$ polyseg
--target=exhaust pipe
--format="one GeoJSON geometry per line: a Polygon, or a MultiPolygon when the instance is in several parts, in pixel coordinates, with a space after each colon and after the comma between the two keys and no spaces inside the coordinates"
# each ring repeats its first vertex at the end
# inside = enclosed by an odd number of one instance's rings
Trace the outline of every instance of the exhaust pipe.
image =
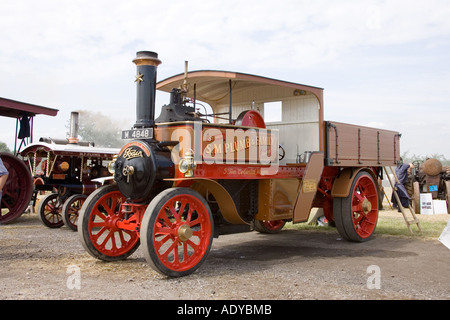
{"type": "Polygon", "coordinates": [[[158,58],[158,54],[150,51],[140,51],[136,53],[136,57],[133,61],[137,67],[137,73],[135,82],[137,83],[137,89],[136,122],[134,126],[136,128],[150,127],[154,125],[155,121],[155,108],[157,67],[161,62],[158,58]]]}

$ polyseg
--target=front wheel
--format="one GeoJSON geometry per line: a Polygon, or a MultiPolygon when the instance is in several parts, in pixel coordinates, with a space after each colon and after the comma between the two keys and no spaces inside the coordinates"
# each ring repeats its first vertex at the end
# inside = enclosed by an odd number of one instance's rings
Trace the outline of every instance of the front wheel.
{"type": "Polygon", "coordinates": [[[39,218],[43,224],[50,228],[58,228],[63,226],[64,224],[61,213],[63,204],[58,194],[56,193],[52,193],[43,197],[40,202],[38,208],[39,218]]]}
{"type": "Polygon", "coordinates": [[[334,218],[338,232],[345,239],[352,241],[361,242],[369,240],[373,234],[377,223],[378,215],[378,192],[377,186],[372,177],[368,172],[362,171],[357,174],[352,183],[349,194],[346,198],[335,198],[333,204],[334,218]]]}
{"type": "Polygon", "coordinates": [[[153,199],[147,208],[142,221],[141,235],[144,254],[147,261],[154,270],[167,276],[178,277],[190,274],[200,267],[210,250],[213,237],[213,220],[210,207],[200,194],[190,188],[171,188],[163,191],[153,199]]]}
{"type": "Polygon", "coordinates": [[[62,210],[62,219],[65,225],[74,231],[77,231],[77,223],[80,210],[87,196],[82,194],[76,194],[69,197],[64,203],[62,210]]]}
{"type": "Polygon", "coordinates": [[[120,210],[121,205],[125,200],[125,198],[118,189],[117,185],[110,185],[98,189],[91,194],[85,201],[80,211],[77,225],[81,242],[86,251],[96,258],[106,261],[113,261],[125,259],[133,253],[138,247],[140,243],[138,231],[132,231],[119,228],[117,223],[125,218],[124,214],[120,210]]]}

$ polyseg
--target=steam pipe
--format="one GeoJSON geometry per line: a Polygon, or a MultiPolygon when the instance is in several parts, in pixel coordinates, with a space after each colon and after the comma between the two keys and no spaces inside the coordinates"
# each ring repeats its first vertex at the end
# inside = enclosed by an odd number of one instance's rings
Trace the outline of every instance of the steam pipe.
{"type": "Polygon", "coordinates": [[[70,124],[70,128],[69,137],[68,139],[69,143],[75,144],[78,143],[78,139],[79,121],[79,113],[77,112],[71,112],[70,124]]]}

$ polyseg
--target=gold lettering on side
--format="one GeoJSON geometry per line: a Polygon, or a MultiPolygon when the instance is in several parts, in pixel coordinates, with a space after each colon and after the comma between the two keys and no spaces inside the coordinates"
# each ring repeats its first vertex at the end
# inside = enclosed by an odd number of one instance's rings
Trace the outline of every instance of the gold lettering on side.
{"type": "Polygon", "coordinates": [[[133,149],[130,147],[131,148],[127,148],[123,153],[123,157],[128,160],[135,158],[142,157],[143,157],[142,150],[140,151],[133,149]]]}
{"type": "Polygon", "coordinates": [[[242,139],[231,142],[221,142],[223,141],[209,143],[205,148],[205,153],[208,154],[215,155],[213,154],[233,153],[244,150],[248,149],[251,147],[271,146],[272,142],[272,136],[263,136],[259,137],[257,136],[252,138],[246,137],[242,139]]]}
{"type": "Polygon", "coordinates": [[[305,179],[304,181],[303,179],[302,190],[305,193],[309,193],[316,192],[317,185],[317,181],[313,179],[305,179]]]}

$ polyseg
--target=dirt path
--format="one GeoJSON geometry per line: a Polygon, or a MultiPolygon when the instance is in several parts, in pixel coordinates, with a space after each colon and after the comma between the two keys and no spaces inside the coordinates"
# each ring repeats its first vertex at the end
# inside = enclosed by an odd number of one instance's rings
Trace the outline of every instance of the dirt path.
{"type": "Polygon", "coordinates": [[[436,240],[423,240],[404,237],[378,236],[366,243],[351,243],[341,239],[337,233],[327,232],[286,230],[276,235],[267,235],[254,232],[250,233],[222,236],[214,240],[212,249],[205,263],[192,275],[184,278],[168,279],[153,271],[147,264],[140,249],[128,259],[120,262],[106,263],[95,259],[85,252],[78,238],[78,234],[65,227],[53,230],[43,226],[35,214],[25,214],[13,224],[0,226],[0,299],[203,299],[245,300],[258,299],[280,300],[299,299],[450,299],[450,250],[436,240]]]}

